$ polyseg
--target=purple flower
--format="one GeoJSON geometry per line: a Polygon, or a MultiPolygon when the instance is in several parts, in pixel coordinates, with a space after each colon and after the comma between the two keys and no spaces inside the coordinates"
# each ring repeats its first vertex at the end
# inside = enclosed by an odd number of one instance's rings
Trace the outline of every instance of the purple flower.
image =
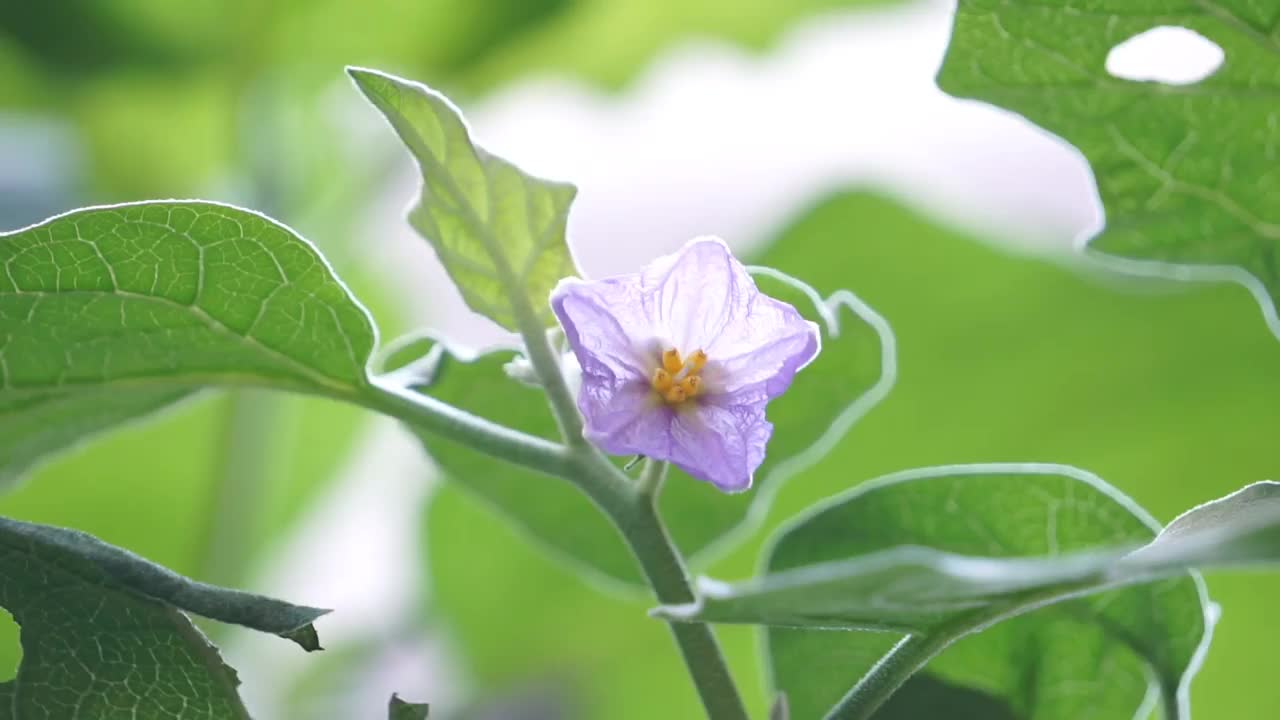
{"type": "Polygon", "coordinates": [[[817,355],[820,345],[819,329],[790,305],[760,293],[751,277],[719,238],[697,238],[672,255],[660,257],[638,273],[591,281],[564,279],[551,294],[551,303],[583,372],[578,404],[585,419],[587,439],[615,456],[636,454],[671,462],[696,478],[711,482],[725,492],[749,489],[754,471],[761,465],[773,426],[765,418],[765,405],[788,388],[797,372],[817,355]]]}

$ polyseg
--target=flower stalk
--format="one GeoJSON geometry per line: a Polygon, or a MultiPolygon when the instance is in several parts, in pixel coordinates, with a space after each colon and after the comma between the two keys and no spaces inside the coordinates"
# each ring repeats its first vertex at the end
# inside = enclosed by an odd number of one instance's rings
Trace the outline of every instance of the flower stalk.
{"type": "MultiPolygon", "coordinates": [[[[570,478],[589,495],[616,525],[635,556],[658,601],[663,604],[691,603],[696,600],[684,561],[661,520],[657,504],[658,494],[666,469],[666,463],[648,460],[638,482],[630,480],[599,453],[576,454],[583,462],[580,470],[570,478]]],[[[704,623],[670,622],[669,626],[710,720],[748,720],[748,715],[712,627],[704,623]]]]}

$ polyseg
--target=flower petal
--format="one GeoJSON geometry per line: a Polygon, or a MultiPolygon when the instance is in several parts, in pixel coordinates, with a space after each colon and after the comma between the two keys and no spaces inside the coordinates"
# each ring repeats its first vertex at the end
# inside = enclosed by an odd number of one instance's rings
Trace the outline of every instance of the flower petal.
{"type": "Polygon", "coordinates": [[[653,319],[653,324],[675,348],[686,354],[700,348],[709,351],[724,331],[746,318],[751,302],[759,294],[754,283],[741,263],[737,261],[723,241],[712,236],[693,239],[674,254],[661,257],[645,268],[641,275],[647,314],[653,319]]]}
{"type": "Polygon", "coordinates": [[[657,259],[639,273],[592,282],[563,280],[552,294],[552,306],[583,373],[577,402],[585,418],[585,436],[608,454],[639,454],[671,463],[727,492],[745,491],[763,460],[773,426],[765,418],[765,404],[788,388],[796,372],[815,357],[820,347],[819,329],[788,304],[760,294],[752,278],[720,239],[699,237],[676,253],[657,259]],[[662,353],[673,348],[686,355],[701,348],[709,358],[700,375],[706,390],[684,404],[669,404],[653,388],[653,372],[663,364],[662,353]]]}
{"type": "Polygon", "coordinates": [[[805,319],[791,304],[761,294],[755,298],[746,319],[725,330],[709,354],[712,360],[703,372],[709,394],[715,403],[723,405],[753,405],[779,396],[788,388],[798,371],[814,359],[820,350],[821,336],[818,325],[805,319]]]}
{"type": "Polygon", "coordinates": [[[584,383],[577,401],[586,421],[585,437],[605,452],[614,455],[627,455],[638,454],[661,459],[667,458],[671,453],[671,430],[673,411],[659,400],[647,384],[631,382],[613,386],[597,383],[584,383]]]}
{"type": "Polygon", "coordinates": [[[584,381],[598,377],[609,383],[640,379],[646,381],[655,366],[653,359],[646,357],[644,340],[653,335],[652,326],[642,307],[640,277],[635,274],[591,282],[570,278],[562,280],[552,292],[551,306],[565,332],[565,336],[583,371],[584,381]]]}
{"type": "Polygon", "coordinates": [[[723,491],[739,492],[750,488],[755,471],[764,460],[766,445],[774,428],[765,418],[763,405],[728,407],[704,403],[691,410],[676,412],[670,427],[671,451],[666,458],[692,476],[710,482],[723,491]]]}

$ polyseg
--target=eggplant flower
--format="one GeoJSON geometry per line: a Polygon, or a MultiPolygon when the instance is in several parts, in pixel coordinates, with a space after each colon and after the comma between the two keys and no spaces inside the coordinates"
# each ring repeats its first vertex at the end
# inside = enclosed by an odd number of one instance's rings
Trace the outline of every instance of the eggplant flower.
{"type": "Polygon", "coordinates": [[[753,280],[720,239],[698,237],[673,254],[659,258],[638,273],[591,281],[564,279],[551,294],[551,304],[583,373],[577,403],[585,418],[585,437],[610,455],[640,455],[671,462],[693,477],[710,482],[726,493],[746,490],[762,461],[773,427],[765,418],[765,405],[788,389],[796,373],[816,356],[821,345],[818,325],[804,319],[793,306],[760,293],[753,280]]]}

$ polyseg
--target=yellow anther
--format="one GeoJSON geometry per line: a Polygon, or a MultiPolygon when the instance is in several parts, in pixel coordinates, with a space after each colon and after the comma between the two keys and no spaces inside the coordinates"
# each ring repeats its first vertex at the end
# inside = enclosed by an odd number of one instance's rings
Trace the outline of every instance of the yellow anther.
{"type": "Polygon", "coordinates": [[[691,374],[699,372],[706,364],[708,359],[706,353],[701,349],[697,349],[685,360],[691,374]]]}
{"type": "Polygon", "coordinates": [[[668,372],[674,375],[682,370],[684,365],[678,350],[673,348],[663,352],[662,359],[663,368],[668,372]]]}
{"type": "Polygon", "coordinates": [[[672,387],[674,383],[672,376],[668,371],[662,368],[659,368],[655,370],[652,380],[652,384],[653,388],[663,394],[672,387]]]}
{"type": "Polygon", "coordinates": [[[663,351],[661,359],[661,367],[655,369],[651,382],[651,386],[665,402],[671,405],[678,405],[698,395],[701,389],[702,379],[699,375],[700,370],[706,365],[707,359],[705,352],[700,349],[695,351],[687,358],[682,358],[678,350],[674,348],[663,351]]]}
{"type": "Polygon", "coordinates": [[[701,383],[701,378],[696,375],[689,375],[681,380],[679,384],[684,391],[687,397],[695,397],[698,393],[701,383]]]}

